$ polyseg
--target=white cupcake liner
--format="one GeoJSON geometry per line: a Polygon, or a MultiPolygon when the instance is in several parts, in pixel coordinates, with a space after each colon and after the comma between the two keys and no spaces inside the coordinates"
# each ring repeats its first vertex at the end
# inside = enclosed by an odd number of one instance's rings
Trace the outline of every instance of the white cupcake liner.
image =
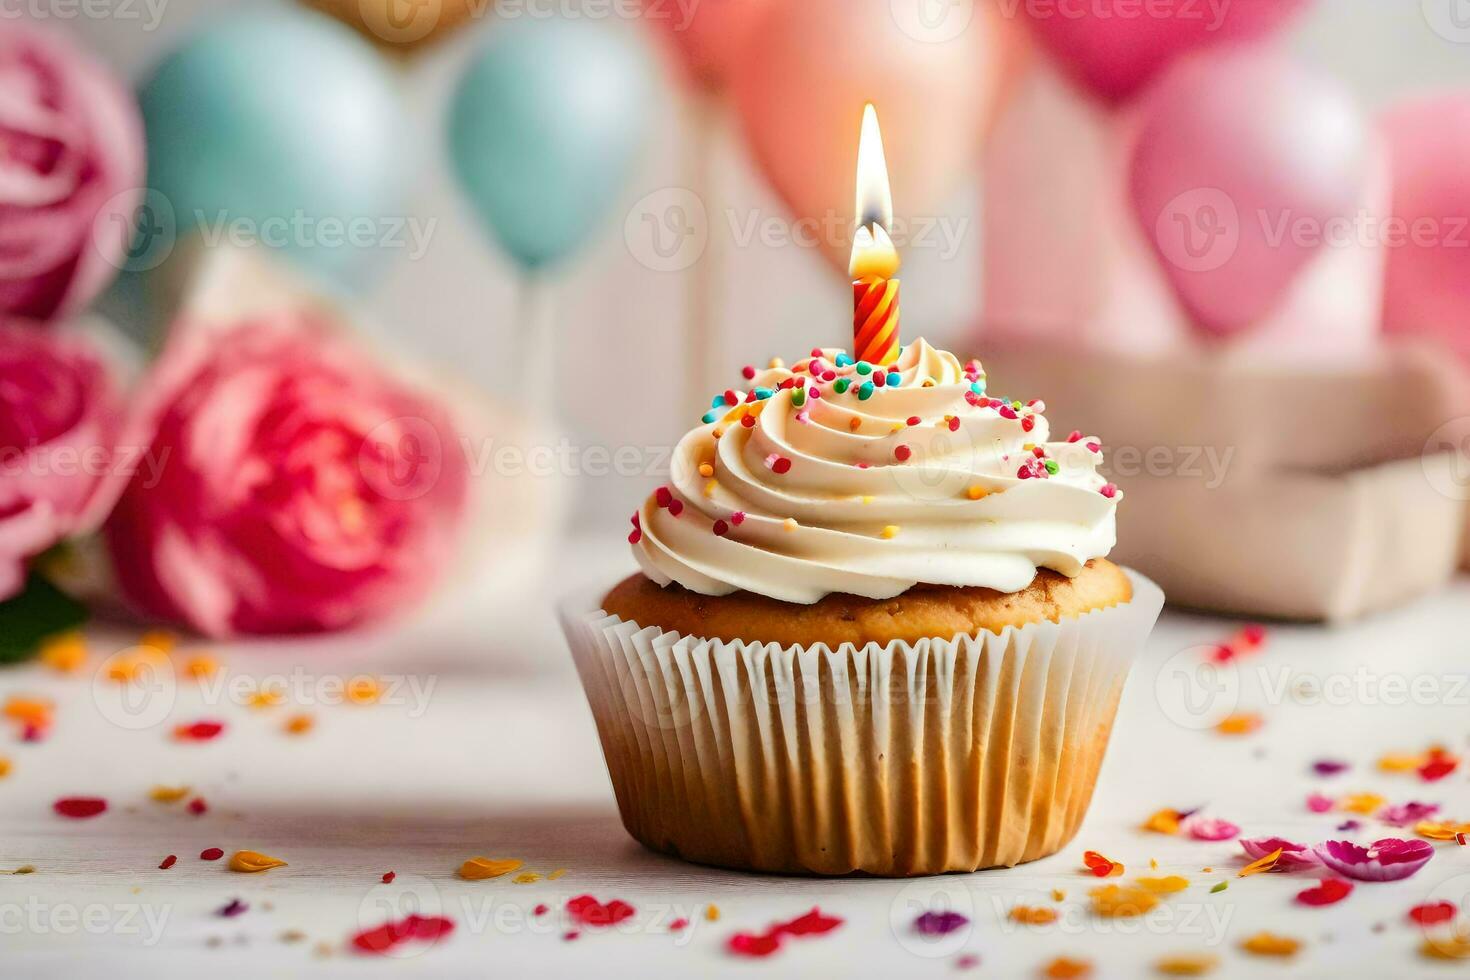
{"type": "Polygon", "coordinates": [[[563,625],[597,726],[623,822],[631,835],[648,847],[700,863],[773,872],[905,876],[1013,865],[1055,853],[1075,835],[1090,800],[1127,673],[1162,609],[1163,593],[1150,581],[1129,569],[1135,595],[1130,602],[1065,620],[916,643],[802,647],[684,637],[595,611],[601,593],[563,604],[563,625]]]}

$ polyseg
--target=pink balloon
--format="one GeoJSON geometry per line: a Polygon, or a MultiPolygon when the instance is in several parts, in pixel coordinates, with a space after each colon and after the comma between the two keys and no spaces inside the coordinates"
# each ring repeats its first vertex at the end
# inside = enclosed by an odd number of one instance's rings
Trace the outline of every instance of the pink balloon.
{"type": "Polygon", "coordinates": [[[755,22],[770,4],[772,0],[698,0],[692,4],[675,0],[644,0],[643,17],[667,43],[691,79],[704,88],[714,90],[724,86],[731,65],[737,57],[755,22]]]}
{"type": "Polygon", "coordinates": [[[1100,98],[1115,105],[1131,98],[1173,61],[1186,53],[1221,43],[1259,38],[1274,32],[1312,0],[1184,0],[1158,5],[1159,14],[1150,16],[1150,1],[1134,0],[1018,0],[1039,43],[1051,53],[1063,71],[1100,98]]]}
{"type": "Polygon", "coordinates": [[[1270,51],[1244,49],[1184,62],[1165,77],[1145,107],[1129,175],[1134,213],[1181,301],[1202,328],[1219,336],[1244,329],[1271,311],[1319,250],[1339,235],[1348,232],[1370,170],[1370,138],[1362,117],[1349,97],[1329,81],[1270,51]]]}
{"type": "Polygon", "coordinates": [[[731,91],[746,139],[767,179],[797,217],[812,222],[822,255],[845,272],[850,244],[858,137],[864,102],[874,102],[880,117],[897,218],[935,217],[966,175],[1001,100],[1004,73],[1015,70],[1024,37],[985,0],[959,0],[938,24],[909,19],[907,3],[921,4],[923,0],[862,0],[804,0],[773,6],[760,21],[730,76],[731,91]]]}
{"type": "Polygon", "coordinates": [[[1397,228],[1385,228],[1389,255],[1385,294],[1384,325],[1389,333],[1426,335],[1442,341],[1470,357],[1470,229],[1464,224],[1470,217],[1470,175],[1466,169],[1470,156],[1470,93],[1448,93],[1403,104],[1386,115],[1383,128],[1390,146],[1394,185],[1393,214],[1397,228]]]}

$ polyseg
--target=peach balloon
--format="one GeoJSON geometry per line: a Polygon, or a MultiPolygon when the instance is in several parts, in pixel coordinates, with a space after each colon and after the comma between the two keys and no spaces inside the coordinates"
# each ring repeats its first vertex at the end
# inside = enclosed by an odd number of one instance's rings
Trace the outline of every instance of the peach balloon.
{"type": "Polygon", "coordinates": [[[1459,92],[1418,99],[1392,109],[1382,125],[1390,146],[1394,179],[1393,228],[1385,227],[1386,239],[1391,231],[1397,240],[1390,240],[1383,324],[1389,333],[1428,335],[1470,357],[1470,226],[1470,182],[1465,169],[1470,156],[1470,93],[1459,92]]]}
{"type": "Polygon", "coordinates": [[[730,86],[745,137],[767,179],[797,218],[811,222],[820,253],[846,274],[852,232],[855,165],[863,104],[874,102],[880,115],[896,213],[895,239],[902,248],[906,219],[936,217],[971,169],[983,136],[1000,105],[1004,71],[1015,69],[1019,30],[988,0],[956,0],[938,21],[923,17],[924,0],[863,0],[804,0],[772,7],[759,22],[731,73],[730,86]]]}
{"type": "Polygon", "coordinates": [[[758,17],[771,5],[771,0],[700,0],[692,4],[666,0],[643,0],[643,17],[663,40],[676,57],[690,79],[706,89],[714,90],[724,86],[730,68],[741,49],[758,17]]]}

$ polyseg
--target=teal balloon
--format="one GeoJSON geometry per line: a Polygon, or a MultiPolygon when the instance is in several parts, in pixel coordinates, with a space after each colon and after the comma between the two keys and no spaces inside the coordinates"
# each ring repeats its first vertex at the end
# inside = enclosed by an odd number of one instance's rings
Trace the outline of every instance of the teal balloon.
{"type": "Polygon", "coordinates": [[[533,271],[559,262],[577,249],[616,200],[647,138],[655,81],[648,55],[631,32],[586,20],[524,19],[494,24],[488,43],[468,67],[454,95],[449,124],[449,154],[464,191],[493,237],[524,267],[533,271]]]}
{"type": "Polygon", "coordinates": [[[199,227],[207,242],[224,237],[281,248],[308,269],[346,286],[359,282],[375,261],[399,246],[394,223],[402,221],[404,123],[395,84],[377,52],[346,26],[315,12],[283,10],[223,17],[189,38],[165,58],[139,92],[149,155],[149,187],[165,202],[180,235],[199,227]]]}

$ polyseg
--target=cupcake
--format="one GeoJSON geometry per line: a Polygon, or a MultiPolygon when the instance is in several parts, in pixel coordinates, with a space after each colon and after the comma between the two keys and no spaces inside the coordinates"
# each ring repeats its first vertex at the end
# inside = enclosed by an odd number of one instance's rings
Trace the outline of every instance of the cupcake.
{"type": "Polygon", "coordinates": [[[1074,836],[1087,809],[1128,670],[1164,601],[1154,584],[1107,561],[1121,492],[1100,476],[1101,442],[1078,432],[1052,442],[1041,404],[991,397],[982,368],[917,340],[888,368],[856,362],[842,351],[819,349],[787,368],[778,360],[725,393],[677,447],[668,484],[657,489],[632,518],[631,546],[641,572],[564,610],[564,626],[595,719],[623,822],[631,835],[650,848],[700,863],[769,872],[906,876],[1014,865],[1055,853],[1074,836]]]}

